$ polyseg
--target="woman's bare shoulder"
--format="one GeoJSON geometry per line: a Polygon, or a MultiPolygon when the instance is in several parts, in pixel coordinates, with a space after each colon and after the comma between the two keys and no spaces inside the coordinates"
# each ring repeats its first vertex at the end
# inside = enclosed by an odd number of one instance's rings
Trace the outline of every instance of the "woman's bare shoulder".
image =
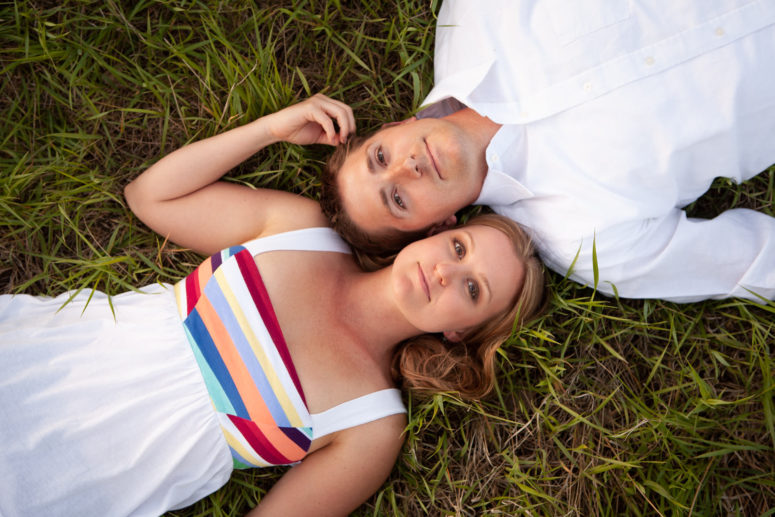
{"type": "Polygon", "coordinates": [[[265,235],[304,228],[312,227],[329,226],[329,222],[321,210],[319,203],[309,198],[300,195],[278,190],[271,190],[260,193],[262,197],[269,196],[274,197],[273,201],[283,206],[282,210],[278,210],[268,216],[263,233],[265,235]]]}

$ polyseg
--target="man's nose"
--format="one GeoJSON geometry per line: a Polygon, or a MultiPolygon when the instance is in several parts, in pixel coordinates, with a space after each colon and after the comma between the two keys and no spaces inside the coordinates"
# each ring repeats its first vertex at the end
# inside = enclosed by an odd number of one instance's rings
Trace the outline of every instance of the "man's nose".
{"type": "Polygon", "coordinates": [[[400,177],[414,179],[419,179],[422,175],[422,170],[421,165],[415,154],[413,154],[406,157],[406,159],[399,163],[393,168],[392,173],[394,177],[400,177]]]}

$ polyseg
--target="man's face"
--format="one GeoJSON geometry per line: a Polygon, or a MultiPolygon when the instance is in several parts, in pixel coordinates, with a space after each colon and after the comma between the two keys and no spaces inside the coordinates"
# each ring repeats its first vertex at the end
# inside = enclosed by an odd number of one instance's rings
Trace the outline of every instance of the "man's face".
{"type": "Polygon", "coordinates": [[[337,178],[343,208],[355,224],[368,233],[374,235],[388,229],[396,229],[409,232],[424,229],[436,224],[454,223],[454,213],[475,200],[481,189],[485,167],[483,154],[457,125],[443,119],[423,119],[409,121],[380,130],[365,141],[363,145],[349,154],[339,171],[337,178]]]}

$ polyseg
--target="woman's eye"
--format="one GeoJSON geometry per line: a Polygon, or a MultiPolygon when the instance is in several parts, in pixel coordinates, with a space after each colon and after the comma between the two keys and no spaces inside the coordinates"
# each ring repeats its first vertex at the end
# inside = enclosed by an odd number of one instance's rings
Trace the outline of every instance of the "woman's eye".
{"type": "Polygon", "coordinates": [[[384,158],[384,154],[381,147],[378,147],[376,151],[376,158],[377,160],[381,165],[385,165],[386,163],[384,158]]]}
{"type": "Polygon", "coordinates": [[[467,282],[467,286],[469,294],[472,300],[475,301],[478,299],[479,293],[479,288],[478,284],[474,281],[472,280],[468,280],[467,282]]]}
{"type": "Polygon", "coordinates": [[[454,240],[454,246],[455,252],[459,259],[462,259],[465,255],[466,250],[465,249],[464,245],[459,241],[458,240],[454,240]]]}
{"type": "Polygon", "coordinates": [[[401,197],[401,196],[394,192],[393,195],[393,199],[397,206],[398,206],[403,209],[405,208],[404,203],[401,197]]]}

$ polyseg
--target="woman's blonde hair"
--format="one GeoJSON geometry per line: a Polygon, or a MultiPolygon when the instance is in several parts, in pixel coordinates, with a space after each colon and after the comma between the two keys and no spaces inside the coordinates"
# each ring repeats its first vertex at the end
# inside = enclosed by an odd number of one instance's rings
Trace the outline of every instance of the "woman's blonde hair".
{"type": "Polygon", "coordinates": [[[480,225],[495,228],[509,237],[517,257],[523,261],[525,269],[524,280],[509,308],[478,326],[467,331],[459,342],[450,342],[437,335],[427,334],[407,340],[399,346],[393,357],[392,374],[397,381],[422,396],[440,392],[456,392],[462,397],[468,399],[479,399],[489,394],[495,383],[496,352],[513,331],[540,314],[544,308],[546,299],[544,269],[536,254],[530,239],[518,224],[505,217],[493,214],[475,216],[465,226],[480,225]]]}

